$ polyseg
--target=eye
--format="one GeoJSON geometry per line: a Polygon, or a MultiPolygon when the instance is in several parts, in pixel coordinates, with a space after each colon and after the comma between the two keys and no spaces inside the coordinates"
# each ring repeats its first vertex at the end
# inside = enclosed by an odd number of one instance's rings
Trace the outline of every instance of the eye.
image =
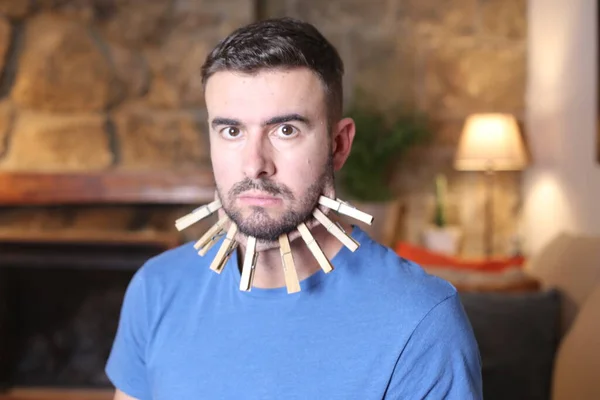
{"type": "Polygon", "coordinates": [[[295,136],[298,132],[298,131],[294,126],[286,124],[282,125],[277,128],[277,134],[281,137],[285,138],[289,138],[295,136]]]}
{"type": "Polygon", "coordinates": [[[241,132],[239,128],[234,126],[230,126],[230,127],[223,128],[221,131],[222,136],[226,138],[227,139],[231,139],[236,138],[240,136],[241,132]]]}

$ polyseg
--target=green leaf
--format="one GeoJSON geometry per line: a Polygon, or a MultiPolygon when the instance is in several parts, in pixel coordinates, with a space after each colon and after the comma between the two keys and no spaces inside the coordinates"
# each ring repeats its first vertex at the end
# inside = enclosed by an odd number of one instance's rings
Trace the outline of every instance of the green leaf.
{"type": "Polygon", "coordinates": [[[340,181],[342,192],[354,200],[365,201],[385,201],[394,197],[390,187],[389,177],[393,175],[393,167],[411,147],[423,143],[432,136],[425,116],[408,113],[403,113],[395,115],[387,115],[365,107],[353,106],[346,115],[354,120],[356,125],[356,133],[349,157],[340,173],[340,181]]]}

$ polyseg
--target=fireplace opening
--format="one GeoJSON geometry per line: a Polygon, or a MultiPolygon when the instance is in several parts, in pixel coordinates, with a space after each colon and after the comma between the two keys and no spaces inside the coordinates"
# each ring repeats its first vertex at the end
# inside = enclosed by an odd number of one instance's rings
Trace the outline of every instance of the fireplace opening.
{"type": "Polygon", "coordinates": [[[10,398],[112,398],[112,386],[103,371],[115,336],[125,291],[134,273],[149,259],[180,244],[200,237],[215,221],[216,217],[208,218],[181,233],[175,229],[174,221],[200,205],[214,200],[215,189],[212,172],[207,168],[182,171],[118,171],[71,173],[0,172],[0,391],[9,394],[10,398]],[[26,397],[19,395],[32,390],[49,394],[26,397]],[[90,392],[100,391],[100,397],[90,397],[90,392]]]}
{"type": "Polygon", "coordinates": [[[0,382],[4,388],[17,387],[68,387],[102,388],[111,386],[103,370],[116,332],[121,305],[127,285],[134,273],[147,260],[165,250],[174,244],[137,240],[133,243],[124,240],[86,241],[81,238],[71,241],[46,239],[42,241],[20,238],[14,241],[0,243],[0,382]]]}

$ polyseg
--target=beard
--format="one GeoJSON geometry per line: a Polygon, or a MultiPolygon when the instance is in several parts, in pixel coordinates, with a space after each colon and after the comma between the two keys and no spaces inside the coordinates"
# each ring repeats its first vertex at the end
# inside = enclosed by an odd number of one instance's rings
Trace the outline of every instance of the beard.
{"type": "Polygon", "coordinates": [[[316,181],[312,183],[301,198],[297,199],[286,185],[263,179],[252,180],[247,178],[236,184],[232,187],[224,198],[220,189],[218,189],[218,195],[222,202],[224,211],[233,222],[237,225],[240,232],[245,235],[254,237],[260,241],[276,242],[282,234],[287,234],[295,230],[300,223],[309,221],[315,208],[317,207],[319,198],[326,187],[333,186],[334,177],[333,164],[333,157],[330,153],[326,162],[322,173],[316,181]],[[276,218],[271,217],[264,207],[252,206],[250,215],[244,217],[241,210],[233,205],[236,197],[249,190],[256,190],[280,197],[291,202],[292,206],[276,218]]]}

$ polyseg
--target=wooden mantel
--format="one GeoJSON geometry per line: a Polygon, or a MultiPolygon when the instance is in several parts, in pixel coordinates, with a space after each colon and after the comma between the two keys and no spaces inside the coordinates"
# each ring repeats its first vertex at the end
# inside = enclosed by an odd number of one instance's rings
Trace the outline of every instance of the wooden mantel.
{"type": "Polygon", "coordinates": [[[73,173],[0,172],[0,206],[33,205],[100,204],[200,204],[213,200],[215,187],[212,171],[207,168],[197,170],[175,171],[116,171],[73,173]]]}

